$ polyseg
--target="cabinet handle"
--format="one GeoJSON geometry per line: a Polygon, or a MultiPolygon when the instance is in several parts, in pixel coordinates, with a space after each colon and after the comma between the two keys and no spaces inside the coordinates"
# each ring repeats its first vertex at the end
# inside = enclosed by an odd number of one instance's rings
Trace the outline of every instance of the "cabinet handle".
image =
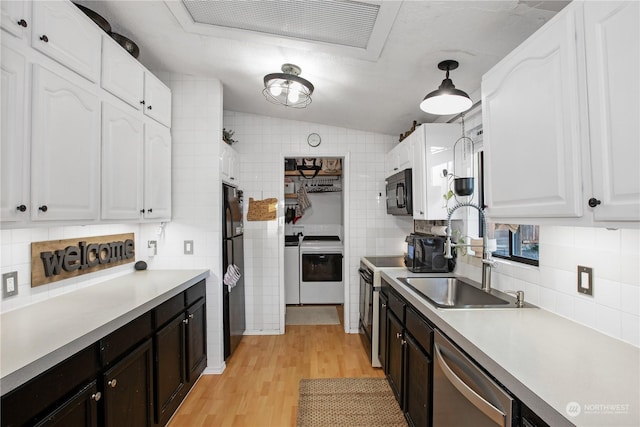
{"type": "Polygon", "coordinates": [[[397,339],[401,339],[402,338],[402,334],[403,333],[400,332],[396,333],[396,337],[397,339]]]}
{"type": "Polygon", "coordinates": [[[115,388],[117,384],[117,380],[115,379],[111,379],[113,380],[108,381],[108,383],[107,383],[111,388],[115,388]]]}
{"type": "Polygon", "coordinates": [[[148,106],[147,107],[148,110],[152,110],[152,106],[150,105],[148,106]]]}
{"type": "Polygon", "coordinates": [[[588,202],[589,207],[594,208],[602,203],[601,202],[601,201],[595,198],[590,198],[588,202]]]}
{"type": "Polygon", "coordinates": [[[151,208],[147,210],[148,213],[152,213],[152,209],[151,208]]]}
{"type": "Polygon", "coordinates": [[[182,321],[185,325],[189,323],[189,319],[183,319],[183,321],[182,321]]]}
{"type": "Polygon", "coordinates": [[[46,43],[48,43],[49,40],[47,36],[46,35],[42,35],[40,38],[40,40],[46,43]]]}
{"type": "Polygon", "coordinates": [[[25,212],[27,209],[25,205],[23,204],[18,206],[17,207],[16,209],[21,212],[25,212]]]}
{"type": "Polygon", "coordinates": [[[140,103],[141,105],[145,105],[145,101],[143,100],[141,100],[140,103]]]}
{"type": "Polygon", "coordinates": [[[142,214],[146,213],[145,212],[145,209],[141,209],[140,212],[142,214]]]}
{"type": "Polygon", "coordinates": [[[47,212],[48,208],[47,205],[43,205],[38,208],[38,209],[43,212],[47,212]]]}
{"type": "Polygon", "coordinates": [[[98,401],[101,399],[101,393],[99,392],[97,392],[91,395],[91,399],[97,402],[98,401]]]}
{"type": "Polygon", "coordinates": [[[17,21],[17,24],[22,27],[27,28],[27,23],[24,19],[20,19],[22,20],[17,21]]]}

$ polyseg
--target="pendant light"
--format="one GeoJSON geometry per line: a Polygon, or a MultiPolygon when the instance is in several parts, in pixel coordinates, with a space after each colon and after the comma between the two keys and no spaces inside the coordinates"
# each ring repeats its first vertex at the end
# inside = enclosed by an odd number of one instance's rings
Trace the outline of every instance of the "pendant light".
{"type": "Polygon", "coordinates": [[[301,72],[301,68],[293,64],[282,64],[281,73],[275,73],[267,74],[264,78],[264,85],[263,94],[268,101],[288,107],[297,108],[304,108],[311,103],[311,95],[314,90],[314,86],[307,80],[298,76],[301,72]]]}
{"type": "Polygon", "coordinates": [[[457,196],[471,196],[474,191],[474,145],[472,139],[466,136],[464,118],[463,114],[461,121],[462,136],[454,143],[453,153],[454,183],[454,191],[457,196]]]}
{"type": "Polygon", "coordinates": [[[472,106],[472,102],[467,93],[458,89],[456,89],[452,81],[449,77],[449,71],[457,69],[460,64],[454,60],[444,60],[437,65],[440,70],[446,70],[446,77],[442,82],[438,89],[426,95],[420,105],[420,109],[428,113],[438,115],[447,115],[459,113],[467,110],[472,106]]]}

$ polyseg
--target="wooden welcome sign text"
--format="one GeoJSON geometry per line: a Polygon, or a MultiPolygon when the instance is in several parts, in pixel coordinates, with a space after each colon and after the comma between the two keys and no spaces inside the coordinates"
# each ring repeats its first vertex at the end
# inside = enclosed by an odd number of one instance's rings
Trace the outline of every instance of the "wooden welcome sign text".
{"type": "Polygon", "coordinates": [[[135,240],[134,233],[112,235],[38,242],[31,243],[31,287],[34,287],[124,264],[133,262],[135,258],[135,240]]]}

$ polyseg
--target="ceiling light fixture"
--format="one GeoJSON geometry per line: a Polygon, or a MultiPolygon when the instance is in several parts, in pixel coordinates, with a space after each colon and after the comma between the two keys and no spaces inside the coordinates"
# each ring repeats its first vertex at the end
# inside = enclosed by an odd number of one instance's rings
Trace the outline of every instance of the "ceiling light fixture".
{"type": "Polygon", "coordinates": [[[282,73],[275,73],[267,74],[264,78],[264,85],[263,94],[268,101],[288,107],[297,108],[304,108],[312,102],[311,95],[314,90],[314,86],[307,80],[298,76],[301,72],[301,68],[293,64],[282,64],[282,73]]]}
{"type": "Polygon", "coordinates": [[[449,79],[449,71],[457,69],[460,64],[454,60],[444,60],[437,65],[440,70],[446,70],[446,77],[442,82],[438,89],[426,95],[420,105],[420,109],[428,113],[439,115],[446,115],[459,113],[467,110],[472,106],[472,102],[468,94],[463,91],[456,89],[451,79],[449,79]]]}

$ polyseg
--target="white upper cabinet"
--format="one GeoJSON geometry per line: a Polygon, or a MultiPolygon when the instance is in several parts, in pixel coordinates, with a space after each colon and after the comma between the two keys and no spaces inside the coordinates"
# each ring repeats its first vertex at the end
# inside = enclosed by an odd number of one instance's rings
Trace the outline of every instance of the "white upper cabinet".
{"type": "Polygon", "coordinates": [[[411,142],[411,137],[412,134],[390,150],[385,157],[385,178],[395,174],[401,171],[412,167],[413,159],[413,148],[411,142]]]}
{"type": "Polygon", "coordinates": [[[149,121],[145,125],[144,164],[144,219],[170,219],[171,215],[171,137],[169,129],[156,123],[149,121]]]}
{"type": "Polygon", "coordinates": [[[103,40],[103,50],[102,75],[101,84],[103,88],[138,110],[142,109],[144,101],[144,69],[139,62],[120,46],[108,37],[104,35],[103,40]]]}
{"type": "Polygon", "coordinates": [[[33,27],[31,33],[31,44],[36,49],[93,82],[98,82],[100,75],[101,51],[101,41],[102,33],[96,25],[80,11],[73,3],[65,1],[33,1],[33,27]]]}
{"type": "Polygon", "coordinates": [[[1,28],[19,39],[25,39],[31,26],[30,17],[30,10],[31,1],[0,1],[0,8],[1,18],[0,22],[1,28]]]}
{"type": "Polygon", "coordinates": [[[141,119],[109,104],[103,103],[102,126],[102,196],[101,219],[136,220],[142,218],[143,198],[143,146],[144,142],[143,123],[141,119]]]}
{"type": "Polygon", "coordinates": [[[79,87],[66,78],[52,72],[38,65],[34,65],[33,80],[32,134],[31,155],[31,220],[97,220],[99,215],[100,139],[100,102],[97,96],[79,87]]]}
{"type": "Polygon", "coordinates": [[[2,46],[0,104],[1,135],[0,160],[2,175],[0,182],[0,220],[5,221],[24,221],[28,218],[30,206],[29,199],[28,177],[29,167],[29,146],[25,136],[26,132],[25,127],[27,101],[25,97],[26,83],[26,60],[21,54],[5,46],[2,46]]]}
{"type": "Polygon", "coordinates": [[[601,202],[592,209],[595,221],[640,221],[640,215],[640,46],[640,26],[638,20],[640,13],[640,2],[631,1],[627,2],[584,2],[586,62],[587,68],[592,179],[592,194],[584,195],[588,202],[592,198],[591,204],[601,202]]]}
{"type": "Polygon", "coordinates": [[[146,72],[144,76],[144,113],[148,116],[168,127],[171,127],[171,92],[169,88],[156,77],[153,74],[146,72]]]}
{"type": "Polygon", "coordinates": [[[579,217],[583,215],[581,158],[583,142],[586,136],[581,123],[585,90],[580,78],[576,40],[576,12],[568,6],[487,73],[482,78],[482,93],[484,144],[486,156],[485,179],[485,198],[488,216],[495,218],[512,218],[579,217]]]}
{"type": "Polygon", "coordinates": [[[224,142],[221,142],[220,151],[220,165],[221,177],[223,181],[231,185],[236,186],[240,185],[239,176],[239,155],[230,145],[224,142]]]}

